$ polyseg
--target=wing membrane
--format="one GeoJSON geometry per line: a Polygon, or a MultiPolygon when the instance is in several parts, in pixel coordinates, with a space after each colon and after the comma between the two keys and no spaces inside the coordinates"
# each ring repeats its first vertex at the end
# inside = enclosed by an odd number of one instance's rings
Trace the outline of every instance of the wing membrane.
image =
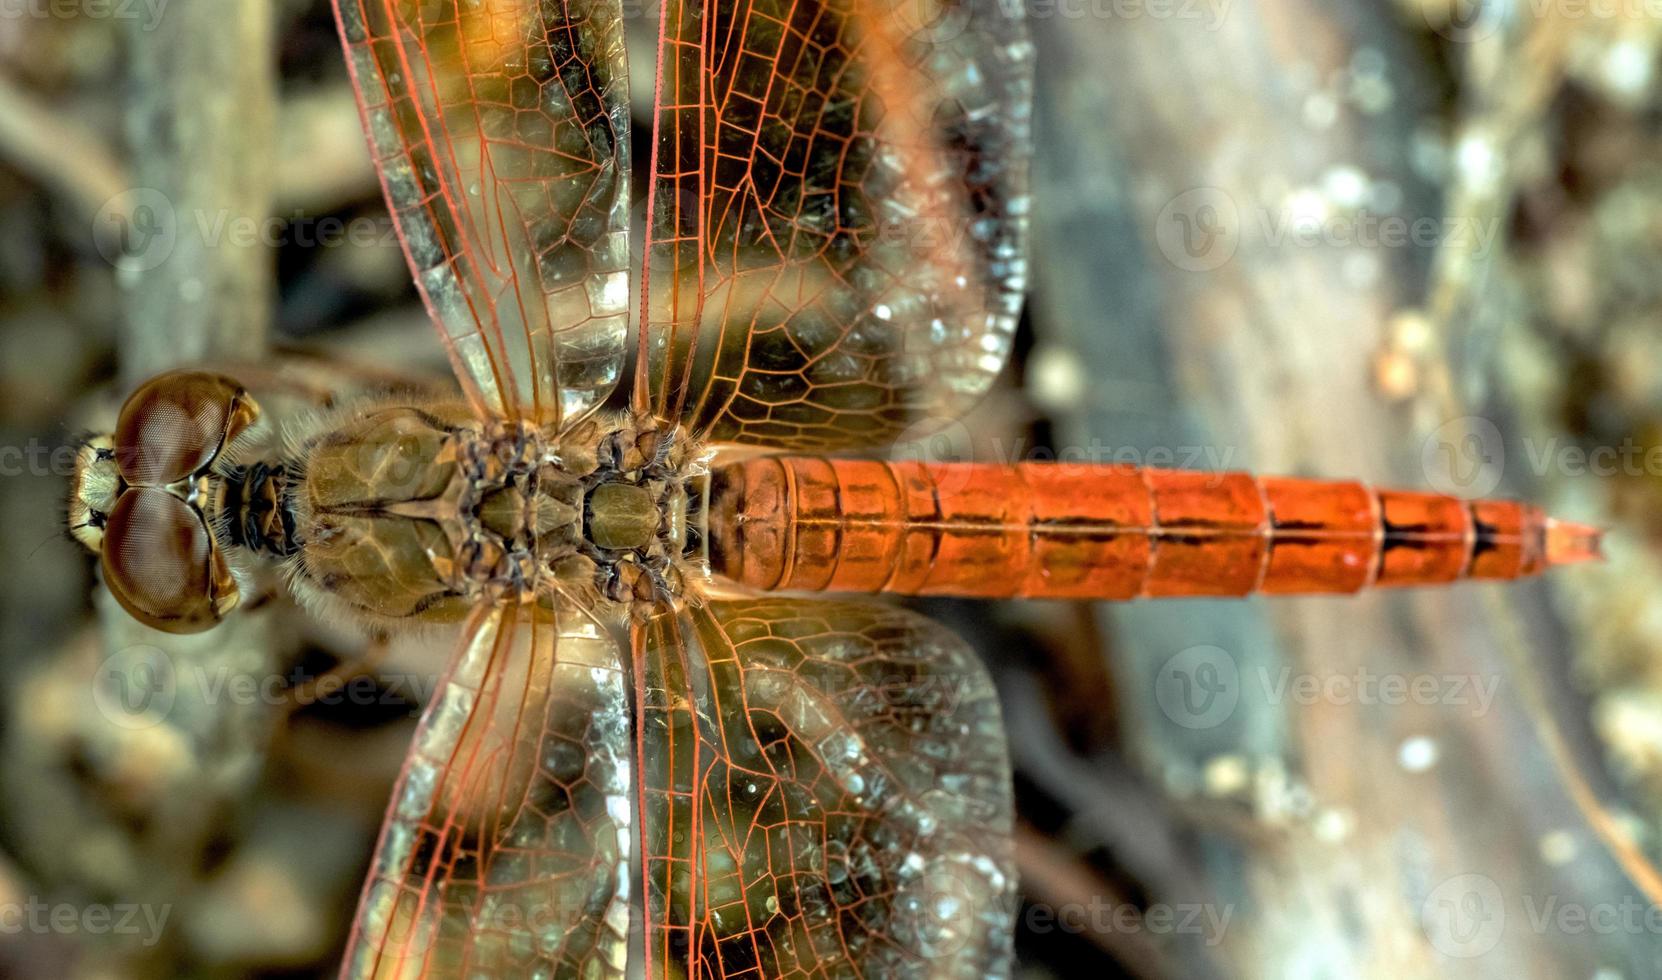
{"type": "Polygon", "coordinates": [[[628,311],[629,129],[621,8],[618,0],[334,0],[357,93],[384,190],[419,287],[469,399],[479,412],[552,424],[602,402],[617,380],[625,353],[628,311]]]}
{"type": "Polygon", "coordinates": [[[342,978],[517,976],[623,976],[627,959],[630,712],[617,643],[589,619],[577,611],[511,606],[482,609],[467,626],[456,661],[424,714],[388,811],[342,969],[342,978]]]}
{"type": "Polygon", "coordinates": [[[774,599],[709,603],[680,615],[666,611],[638,629],[634,646],[642,700],[639,729],[648,976],[999,976],[1009,972],[1014,879],[1010,847],[1011,801],[1002,725],[990,683],[968,649],[946,630],[911,613],[876,605],[774,599]]]}
{"type": "Polygon", "coordinates": [[[641,361],[648,369],[637,375],[636,408],[691,425],[714,440],[829,450],[884,442],[920,418],[950,419],[983,393],[1007,357],[1024,286],[1031,56],[1018,3],[1002,0],[664,0],[645,272],[641,361]]]}

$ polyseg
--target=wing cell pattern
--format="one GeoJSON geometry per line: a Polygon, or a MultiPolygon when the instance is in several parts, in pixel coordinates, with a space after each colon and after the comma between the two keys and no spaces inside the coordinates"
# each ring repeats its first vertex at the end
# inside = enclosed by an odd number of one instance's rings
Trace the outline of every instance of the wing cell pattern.
{"type": "Polygon", "coordinates": [[[1009,973],[1015,878],[1010,847],[1011,795],[1002,724],[991,683],[967,646],[945,629],[907,611],[858,603],[768,599],[714,602],[660,615],[637,630],[635,646],[642,697],[640,725],[647,975],[703,977],[989,977],[1009,973]]]}
{"type": "Polygon", "coordinates": [[[381,833],[342,970],[342,978],[515,976],[624,977],[628,952],[631,750],[629,703],[618,644],[590,618],[576,611],[512,605],[482,609],[467,626],[451,672],[424,713],[381,833]]]}
{"type": "Polygon", "coordinates": [[[554,424],[595,407],[612,391],[624,364],[629,300],[629,121],[621,7],[618,0],[334,0],[376,166],[419,288],[469,398],[479,413],[554,424]]]}
{"type": "Polygon", "coordinates": [[[722,441],[819,450],[881,444],[921,420],[948,421],[984,392],[1008,356],[1025,282],[1031,50],[1017,0],[734,0],[664,0],[643,306],[642,359],[649,369],[637,377],[636,406],[722,441]]]}

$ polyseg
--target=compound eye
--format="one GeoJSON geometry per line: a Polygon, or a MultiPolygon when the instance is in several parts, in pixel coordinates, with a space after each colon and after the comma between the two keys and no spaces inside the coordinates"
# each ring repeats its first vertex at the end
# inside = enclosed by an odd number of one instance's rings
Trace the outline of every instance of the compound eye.
{"type": "Polygon", "coordinates": [[[124,493],[106,522],[101,560],[105,583],[118,602],[136,619],[152,628],[178,634],[201,632],[214,626],[236,605],[240,594],[227,566],[200,514],[184,501],[163,489],[133,488],[124,493]]]}
{"type": "Polygon", "coordinates": [[[133,392],[122,408],[114,438],[120,474],[130,484],[156,486],[181,481],[207,468],[223,447],[257,420],[258,409],[239,384],[223,376],[200,372],[172,372],[152,379],[133,392]]]}

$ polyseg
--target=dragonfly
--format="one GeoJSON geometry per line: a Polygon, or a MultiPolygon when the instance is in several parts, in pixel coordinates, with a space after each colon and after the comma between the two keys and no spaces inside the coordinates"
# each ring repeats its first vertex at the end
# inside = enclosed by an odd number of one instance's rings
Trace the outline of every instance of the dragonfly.
{"type": "Polygon", "coordinates": [[[901,435],[960,416],[1005,368],[1025,291],[1032,52],[1018,3],[1007,0],[662,0],[640,263],[631,266],[630,120],[620,0],[334,0],[369,144],[414,277],[460,388],[454,398],[375,398],[277,428],[238,379],[199,369],[161,375],[130,394],[113,429],[78,450],[71,529],[98,556],[103,583],[134,617],[165,632],[206,631],[233,613],[257,564],[276,566],[311,611],[382,630],[449,624],[459,637],[397,780],[348,940],[342,977],[1003,976],[1011,972],[1016,885],[1009,767],[995,689],[968,643],[880,595],[1094,600],[1305,593],[1519,578],[1597,556],[1598,532],[1525,505],[1320,481],[1084,464],[905,461],[883,452],[901,435]]]}

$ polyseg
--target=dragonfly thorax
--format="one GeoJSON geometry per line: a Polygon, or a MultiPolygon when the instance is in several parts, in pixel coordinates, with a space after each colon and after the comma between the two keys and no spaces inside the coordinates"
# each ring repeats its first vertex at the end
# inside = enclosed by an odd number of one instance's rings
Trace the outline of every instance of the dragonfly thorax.
{"type": "Polygon", "coordinates": [[[679,595],[683,586],[680,567],[699,547],[701,517],[696,514],[704,495],[699,488],[705,472],[705,460],[684,430],[617,419],[611,426],[601,426],[595,454],[596,467],[585,479],[581,554],[596,564],[596,583],[604,597],[616,602],[649,604],[679,595]]]}
{"type": "Polygon", "coordinates": [[[590,419],[553,432],[520,422],[498,421],[483,426],[461,406],[386,405],[363,413],[303,444],[293,506],[299,550],[294,560],[300,593],[359,616],[380,620],[453,621],[482,600],[531,600],[552,590],[613,602],[652,602],[678,594],[688,542],[688,483],[702,464],[681,433],[617,419],[590,419]]]}

